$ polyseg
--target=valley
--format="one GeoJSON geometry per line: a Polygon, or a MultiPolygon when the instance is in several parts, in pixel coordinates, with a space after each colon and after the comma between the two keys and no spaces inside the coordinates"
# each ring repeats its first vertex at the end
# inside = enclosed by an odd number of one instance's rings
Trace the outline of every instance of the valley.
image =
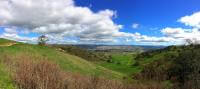
{"type": "MultiPolygon", "coordinates": [[[[101,78],[96,83],[105,85],[100,81],[108,81],[104,83],[108,83],[109,80],[111,84],[115,81],[128,84],[128,86],[124,85],[123,86],[130,87],[130,89],[167,89],[177,89],[187,87],[193,87],[186,81],[190,81],[198,83],[188,76],[198,76],[198,74],[195,74],[198,70],[199,67],[197,62],[193,65],[193,61],[197,61],[199,56],[199,45],[177,46],[171,46],[164,48],[146,51],[145,52],[123,51],[102,51],[90,50],[75,46],[71,45],[49,45],[45,46],[30,44],[22,43],[4,39],[1,39],[0,44],[14,44],[9,46],[0,46],[0,88],[5,89],[17,89],[21,86],[23,80],[25,84],[27,83],[25,81],[37,81],[35,80],[29,79],[29,72],[38,75],[37,72],[30,72],[33,70],[43,73],[47,76],[56,77],[55,75],[49,75],[41,71],[53,71],[51,73],[56,73],[60,74],[58,78],[65,78],[64,75],[71,76],[69,79],[76,79],[73,81],[71,81],[72,85],[69,86],[74,88],[73,83],[74,81],[81,79],[77,84],[83,84],[91,88],[91,86],[81,82],[85,79],[90,83],[94,83],[89,79],[93,78],[95,79],[101,78]],[[23,75],[28,77],[24,80],[21,76],[23,75]],[[187,65],[189,61],[193,66],[187,65]],[[25,72],[19,72],[19,70],[23,71],[25,72]],[[192,61],[190,58],[194,58],[192,61]],[[183,65],[185,67],[179,67],[183,65]],[[41,68],[46,68],[41,70],[40,72],[41,68]],[[179,75],[183,73],[183,76],[179,75]],[[186,84],[183,87],[182,84],[186,84]],[[141,88],[145,86],[147,88],[141,88]],[[38,71],[37,66],[39,69],[38,71]],[[35,69],[31,68],[37,68],[35,69]]],[[[111,85],[107,85],[106,87],[106,89],[111,85]]],[[[122,89],[120,88],[112,88],[115,89],[122,89]]],[[[69,81],[68,79],[64,81],[69,81]]],[[[44,81],[40,83],[45,83],[44,81]]],[[[82,85],[78,87],[83,87],[82,85]]],[[[119,82],[118,84],[121,86],[119,82]]]]}

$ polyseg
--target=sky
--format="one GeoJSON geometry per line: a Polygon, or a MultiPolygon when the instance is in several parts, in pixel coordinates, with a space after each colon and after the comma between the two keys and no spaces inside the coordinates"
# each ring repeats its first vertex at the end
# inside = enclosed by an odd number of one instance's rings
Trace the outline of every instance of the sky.
{"type": "Polygon", "coordinates": [[[199,0],[0,0],[0,38],[4,38],[28,43],[37,43],[38,36],[42,35],[46,35],[50,39],[47,43],[56,44],[99,44],[122,45],[182,45],[191,42],[196,43],[200,43],[200,9],[199,0]]]}

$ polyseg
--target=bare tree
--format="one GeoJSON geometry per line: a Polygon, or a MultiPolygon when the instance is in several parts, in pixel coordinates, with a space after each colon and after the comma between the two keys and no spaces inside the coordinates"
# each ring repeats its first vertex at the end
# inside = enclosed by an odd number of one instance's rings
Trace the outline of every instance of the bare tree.
{"type": "Polygon", "coordinates": [[[195,45],[199,44],[199,40],[197,38],[194,38],[190,39],[186,39],[185,41],[187,45],[195,45]]]}
{"type": "Polygon", "coordinates": [[[46,42],[49,40],[47,36],[43,35],[42,34],[39,38],[38,36],[38,44],[41,45],[46,45],[46,42]]]}
{"type": "Polygon", "coordinates": [[[191,39],[187,39],[185,40],[186,44],[186,45],[190,45],[193,44],[192,40],[191,39]]]}

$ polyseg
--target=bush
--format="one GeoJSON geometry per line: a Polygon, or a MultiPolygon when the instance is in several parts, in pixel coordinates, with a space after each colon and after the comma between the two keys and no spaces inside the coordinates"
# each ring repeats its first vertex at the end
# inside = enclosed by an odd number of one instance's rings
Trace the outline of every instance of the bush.
{"type": "Polygon", "coordinates": [[[17,64],[17,68],[15,73],[13,77],[15,82],[19,89],[166,89],[162,84],[156,83],[146,84],[138,83],[131,85],[133,84],[125,84],[119,81],[115,80],[110,80],[102,78],[95,76],[85,76],[78,74],[70,73],[66,72],[62,72],[58,66],[57,65],[47,61],[43,61],[38,63],[35,63],[29,60],[25,60],[23,61],[22,61],[17,64]]]}
{"type": "Polygon", "coordinates": [[[174,83],[175,82],[178,82],[180,87],[182,88],[180,89],[189,89],[187,88],[194,89],[200,89],[200,74],[199,76],[200,72],[200,50],[195,49],[195,50],[192,49],[188,50],[189,49],[182,51],[179,55],[174,62],[174,64],[170,70],[169,68],[170,73],[169,74],[170,77],[174,77],[175,79],[174,83]]]}
{"type": "Polygon", "coordinates": [[[108,59],[107,61],[108,63],[112,63],[113,62],[112,59],[108,59]]]}
{"type": "Polygon", "coordinates": [[[163,60],[159,60],[157,61],[156,61],[152,63],[151,63],[148,65],[144,66],[143,70],[139,73],[135,75],[134,74],[134,79],[143,80],[150,80],[157,81],[159,82],[164,81],[168,79],[168,72],[167,72],[170,67],[170,64],[166,64],[168,63],[163,60]]]}
{"type": "Polygon", "coordinates": [[[14,80],[16,84],[17,84],[20,89],[66,89],[67,85],[66,83],[67,83],[64,78],[64,74],[61,71],[59,67],[55,64],[51,63],[47,61],[43,61],[39,63],[34,63],[30,61],[26,60],[24,60],[18,64],[18,67],[14,76],[14,80]]]}

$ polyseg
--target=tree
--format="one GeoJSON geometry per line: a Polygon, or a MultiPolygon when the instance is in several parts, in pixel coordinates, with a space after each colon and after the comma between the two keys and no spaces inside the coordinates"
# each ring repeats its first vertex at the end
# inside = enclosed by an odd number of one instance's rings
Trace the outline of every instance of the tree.
{"type": "Polygon", "coordinates": [[[200,59],[200,50],[198,49],[186,49],[179,54],[179,57],[176,58],[176,60],[174,60],[174,64],[170,70],[169,68],[169,76],[173,77],[177,78],[176,79],[180,84],[181,89],[200,89],[200,61],[199,63],[200,59]]]}
{"type": "Polygon", "coordinates": [[[185,41],[187,46],[188,45],[195,45],[199,44],[199,40],[197,38],[193,38],[191,39],[186,39],[185,41]]]}
{"type": "Polygon", "coordinates": [[[48,42],[48,37],[44,35],[40,35],[42,36],[38,37],[38,44],[41,45],[46,45],[47,40],[48,42]]]}

